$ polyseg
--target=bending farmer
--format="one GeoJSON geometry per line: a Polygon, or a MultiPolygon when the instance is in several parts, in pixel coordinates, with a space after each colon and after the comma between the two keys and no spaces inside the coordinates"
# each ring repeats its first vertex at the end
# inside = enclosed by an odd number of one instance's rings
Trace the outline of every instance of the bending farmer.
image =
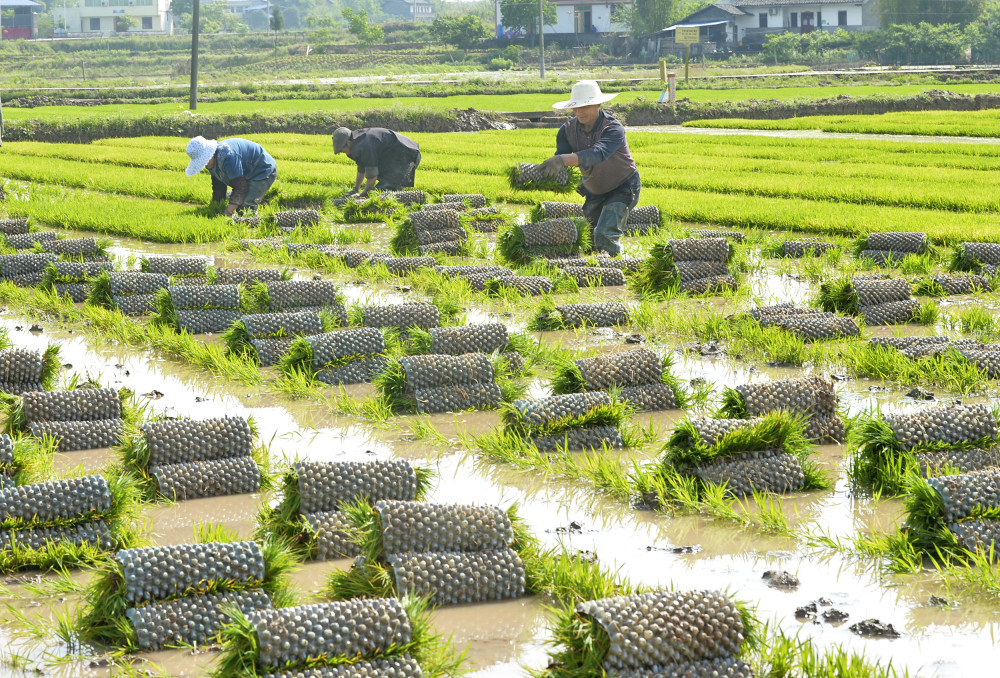
{"type": "Polygon", "coordinates": [[[617,257],[621,251],[619,242],[630,211],[637,203],[641,187],[639,174],[629,150],[623,125],[610,114],[601,110],[601,104],[614,98],[616,94],[604,95],[595,81],[580,81],[573,86],[570,100],[553,104],[556,109],[572,109],[575,116],[562,126],[557,135],[556,154],[540,165],[547,177],[555,177],[564,166],[579,166],[583,178],[578,192],[585,197],[583,209],[584,215],[594,230],[593,248],[617,257]]]}
{"type": "Polygon", "coordinates": [[[187,176],[192,177],[207,168],[212,178],[212,202],[225,201],[228,187],[233,187],[225,213],[229,217],[237,211],[256,211],[259,204],[276,179],[276,162],[260,144],[241,138],[231,138],[221,142],[197,136],[188,141],[186,152],[191,159],[186,169],[187,176]]]}
{"type": "Polygon", "coordinates": [[[357,174],[354,189],[346,195],[366,195],[377,185],[378,190],[393,190],[414,187],[415,171],[421,160],[419,145],[411,139],[388,129],[375,127],[356,130],[340,127],[333,134],[334,154],[344,153],[357,163],[357,174]]]}

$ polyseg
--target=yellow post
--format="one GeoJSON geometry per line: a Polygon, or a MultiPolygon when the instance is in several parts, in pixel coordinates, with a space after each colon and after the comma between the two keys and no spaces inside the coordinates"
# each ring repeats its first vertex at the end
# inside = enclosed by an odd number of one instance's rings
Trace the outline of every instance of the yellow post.
{"type": "Polygon", "coordinates": [[[685,81],[687,84],[689,77],[688,71],[689,65],[689,58],[690,44],[685,44],[685,81]]]}
{"type": "Polygon", "coordinates": [[[659,67],[661,82],[666,86],[666,63],[665,59],[661,58],[659,60],[659,67]]]}

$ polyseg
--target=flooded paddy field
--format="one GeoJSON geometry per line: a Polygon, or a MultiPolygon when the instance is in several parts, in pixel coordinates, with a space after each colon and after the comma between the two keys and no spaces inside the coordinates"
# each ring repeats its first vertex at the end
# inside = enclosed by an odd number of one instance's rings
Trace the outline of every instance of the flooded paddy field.
{"type": "MultiPolygon", "coordinates": [[[[757,675],[986,675],[1000,657],[995,641],[1000,593],[992,563],[903,556],[897,532],[909,515],[907,492],[874,492],[852,472],[859,456],[855,422],[957,404],[993,404],[997,387],[985,371],[948,369],[960,357],[905,359],[869,348],[871,337],[942,337],[990,345],[1000,333],[996,293],[985,289],[944,297],[913,294],[919,308],[906,324],[868,326],[855,309],[859,335],[812,341],[746,320],[749,310],[772,305],[821,306],[824,283],[875,274],[905,279],[920,293],[920,282],[950,270],[951,240],[906,257],[895,267],[881,267],[854,253],[856,242],[838,234],[821,236],[837,247],[819,257],[792,259],[774,256],[776,245],[817,233],[731,228],[744,238],[728,240],[737,289],[703,296],[641,287],[641,269],[621,286],[593,287],[570,284],[556,268],[498,262],[522,273],[548,276],[557,287],[547,296],[487,295],[428,266],[400,276],[377,264],[350,269],[334,255],[290,252],[286,244],[314,243],[371,252],[386,252],[401,221],[344,224],[342,211],[327,203],[316,226],[291,232],[237,227],[219,241],[174,243],[113,234],[103,248],[120,270],[138,269],[150,257],[205,257],[211,269],[280,269],[291,280],[335,282],[351,328],[366,306],[425,301],[439,308],[443,325],[502,324],[510,335],[526,337],[528,370],[514,379],[509,393],[531,398],[549,397],[568,361],[645,349],[655,353],[690,400],[685,408],[629,412],[621,425],[628,446],[514,455],[489,441],[507,422],[506,408],[421,414],[387,411],[385,392],[375,383],[329,386],[315,379],[294,379],[281,365],[261,367],[236,355],[219,332],[186,337],[143,316],[133,318],[0,281],[0,324],[13,347],[37,351],[59,345],[57,390],[91,383],[129,393],[143,420],[251,417],[273,476],[270,486],[253,493],[141,504],[136,523],[143,538],[156,547],[191,544],[224,534],[231,539],[257,539],[261,512],[282,502],[281,478],[294,462],[404,460],[434,473],[424,498],[430,503],[517,506],[517,517],[544,548],[596,566],[607,577],[652,589],[719,590],[751,607],[767,639],[779,632],[802,643],[785,669],[767,652],[746,651],[757,675]],[[670,436],[689,418],[712,417],[725,403],[726,388],[817,376],[832,387],[849,430],[848,443],[810,445],[809,458],[824,484],[808,491],[687,500],[651,491],[648,482],[662,464],[670,436]],[[538,316],[550,305],[623,302],[630,318],[611,327],[539,327],[538,316]],[[807,651],[830,659],[843,650],[854,668],[839,672],[808,668],[807,651]],[[850,628],[868,618],[892,625],[898,637],[863,637],[850,628]],[[787,572],[798,581],[795,585],[778,586],[765,573],[787,572]],[[241,239],[280,238],[243,249],[241,239]]],[[[64,569],[10,571],[1,581],[8,603],[0,630],[0,675],[205,675],[217,670],[226,650],[216,645],[126,653],[81,638],[79,623],[100,568],[71,563],[64,569]]],[[[466,653],[460,670],[475,676],[523,676],[552,670],[557,596],[539,593],[510,600],[439,607],[429,615],[430,626],[466,653]]],[[[288,588],[298,605],[327,601],[331,574],[352,569],[352,558],[298,562],[287,575],[288,588]]],[[[121,448],[52,452],[51,479],[104,473],[123,462],[121,448]]],[[[669,220],[653,234],[624,236],[624,257],[648,261],[657,244],[690,236],[705,224],[669,220]]],[[[479,266],[498,263],[497,235],[469,230],[470,247],[460,256],[438,256],[437,264],[479,266]]],[[[72,231],[31,214],[33,231],[54,231],[67,238],[107,237],[78,223],[72,231]]],[[[409,351],[408,336],[387,332],[387,352],[394,361],[409,351]]],[[[533,219],[526,204],[501,204],[509,225],[533,219]]],[[[9,216],[19,213],[17,198],[5,204],[9,216]]],[[[917,230],[902,222],[895,231],[917,230]]]]}

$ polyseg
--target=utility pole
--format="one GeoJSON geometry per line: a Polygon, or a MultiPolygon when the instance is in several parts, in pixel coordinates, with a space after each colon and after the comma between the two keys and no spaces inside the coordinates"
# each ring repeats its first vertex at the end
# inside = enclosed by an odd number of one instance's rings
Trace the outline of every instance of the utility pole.
{"type": "Polygon", "coordinates": [[[190,110],[196,110],[197,106],[198,72],[199,28],[200,30],[200,0],[193,0],[193,9],[191,69],[190,94],[190,110]]]}
{"type": "Polygon", "coordinates": [[[545,65],[544,42],[544,31],[543,33],[544,20],[543,3],[547,0],[539,0],[539,36],[540,58],[540,78],[545,79],[545,65]]]}

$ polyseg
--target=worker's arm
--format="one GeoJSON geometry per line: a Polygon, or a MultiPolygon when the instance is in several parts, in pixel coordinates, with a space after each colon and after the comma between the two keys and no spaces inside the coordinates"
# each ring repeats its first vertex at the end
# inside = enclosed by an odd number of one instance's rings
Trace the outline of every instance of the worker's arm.
{"type": "Polygon", "coordinates": [[[226,199],[227,189],[228,188],[226,184],[212,175],[212,202],[219,202],[226,199]]]}
{"type": "Polygon", "coordinates": [[[246,198],[249,187],[246,177],[242,176],[233,179],[233,189],[231,193],[229,203],[225,211],[226,216],[232,216],[238,208],[242,206],[246,198]]]}
{"type": "Polygon", "coordinates": [[[365,181],[365,185],[360,195],[363,197],[368,195],[368,194],[374,187],[377,181],[379,172],[377,166],[366,166],[363,174],[365,181]]]}
{"type": "Polygon", "coordinates": [[[592,167],[606,160],[619,150],[625,142],[625,131],[622,125],[613,124],[606,127],[597,141],[591,148],[563,156],[564,163],[568,166],[592,167]]]}
{"type": "Polygon", "coordinates": [[[568,166],[578,166],[577,155],[573,152],[568,140],[565,127],[561,127],[557,134],[556,147],[556,153],[541,165],[542,169],[546,176],[554,178],[563,167],[568,166]]]}
{"type": "Polygon", "coordinates": [[[347,193],[348,197],[354,195],[358,193],[364,180],[365,176],[363,170],[359,169],[356,176],[356,181],[354,187],[351,191],[347,193]]]}

